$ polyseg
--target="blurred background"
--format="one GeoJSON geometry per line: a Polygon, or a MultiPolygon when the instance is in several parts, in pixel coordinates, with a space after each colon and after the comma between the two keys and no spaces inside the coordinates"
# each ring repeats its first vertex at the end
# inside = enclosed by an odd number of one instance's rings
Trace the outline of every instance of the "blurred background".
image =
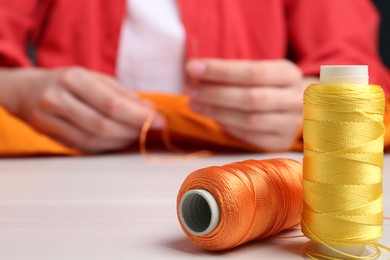
{"type": "MultiPolygon", "coordinates": [[[[380,53],[384,63],[389,69],[390,67],[390,0],[373,0],[374,3],[379,11],[381,15],[380,39],[380,53]]],[[[28,46],[28,51],[30,58],[33,62],[34,63],[36,59],[35,54],[35,50],[34,46],[28,46]]]]}
{"type": "Polygon", "coordinates": [[[382,57],[383,61],[387,66],[389,69],[390,67],[390,1],[388,0],[373,0],[378,9],[381,14],[382,19],[381,23],[380,34],[380,53],[382,57]]]}

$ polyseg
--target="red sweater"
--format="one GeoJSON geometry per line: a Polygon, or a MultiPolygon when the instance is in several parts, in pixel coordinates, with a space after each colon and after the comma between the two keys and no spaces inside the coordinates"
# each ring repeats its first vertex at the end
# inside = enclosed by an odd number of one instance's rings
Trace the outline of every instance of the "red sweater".
{"type": "MultiPolygon", "coordinates": [[[[305,75],[318,75],[320,64],[368,64],[370,68],[371,83],[380,85],[390,94],[390,74],[381,62],[378,53],[378,15],[370,0],[208,0],[178,0],[181,17],[186,31],[187,57],[210,57],[234,59],[274,59],[287,58],[297,63],[305,75]]],[[[119,34],[125,13],[126,0],[0,0],[0,66],[30,66],[31,64],[26,54],[26,47],[30,42],[37,47],[37,66],[49,68],[78,65],[91,69],[115,75],[119,34]]]]}

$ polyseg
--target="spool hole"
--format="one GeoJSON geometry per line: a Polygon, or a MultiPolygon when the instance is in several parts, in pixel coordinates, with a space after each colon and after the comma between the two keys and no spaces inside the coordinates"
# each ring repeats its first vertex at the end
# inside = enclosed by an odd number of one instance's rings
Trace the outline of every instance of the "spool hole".
{"type": "Polygon", "coordinates": [[[179,211],[182,222],[187,230],[191,233],[198,236],[203,235],[209,233],[214,230],[219,221],[219,209],[217,204],[213,196],[209,192],[201,190],[193,190],[186,193],[182,198],[180,204],[180,209],[179,211]]]}

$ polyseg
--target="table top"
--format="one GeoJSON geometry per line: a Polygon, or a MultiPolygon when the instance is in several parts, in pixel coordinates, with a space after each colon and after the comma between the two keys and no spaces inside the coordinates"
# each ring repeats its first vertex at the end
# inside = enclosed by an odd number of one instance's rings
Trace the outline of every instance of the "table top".
{"type": "MultiPolygon", "coordinates": [[[[197,169],[213,165],[219,165],[247,159],[290,158],[302,161],[302,153],[285,153],[283,154],[255,154],[219,155],[189,160],[168,160],[156,162],[147,157],[135,154],[106,155],[86,157],[58,157],[7,159],[0,159],[0,259],[146,259],[212,259],[216,258],[233,259],[303,259],[302,252],[306,238],[277,239],[252,242],[235,249],[217,253],[203,251],[192,244],[181,229],[176,214],[176,198],[181,184],[187,175],[197,169]]],[[[385,215],[390,216],[390,167],[390,153],[385,158],[384,178],[385,202],[385,215]]],[[[390,220],[384,223],[385,234],[380,243],[390,246],[390,220]]],[[[390,254],[384,251],[382,255],[383,259],[388,258],[390,254]]],[[[153,155],[153,157],[168,155],[153,155]]]]}

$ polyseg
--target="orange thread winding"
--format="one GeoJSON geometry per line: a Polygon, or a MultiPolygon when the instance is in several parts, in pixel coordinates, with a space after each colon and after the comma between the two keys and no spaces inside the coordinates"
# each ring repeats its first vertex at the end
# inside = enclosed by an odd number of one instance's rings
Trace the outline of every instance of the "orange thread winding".
{"type": "Polygon", "coordinates": [[[300,223],[302,207],[302,167],[299,162],[288,159],[271,159],[269,160],[250,160],[219,166],[214,166],[197,170],[191,173],[185,180],[182,185],[177,198],[177,214],[183,230],[191,241],[203,249],[214,251],[229,249],[235,247],[252,240],[264,239],[281,231],[295,226],[300,223]],[[215,228],[205,235],[204,233],[210,227],[214,212],[212,204],[207,198],[196,195],[192,197],[187,195],[196,190],[202,190],[212,195],[218,206],[219,220],[215,228]]]}

